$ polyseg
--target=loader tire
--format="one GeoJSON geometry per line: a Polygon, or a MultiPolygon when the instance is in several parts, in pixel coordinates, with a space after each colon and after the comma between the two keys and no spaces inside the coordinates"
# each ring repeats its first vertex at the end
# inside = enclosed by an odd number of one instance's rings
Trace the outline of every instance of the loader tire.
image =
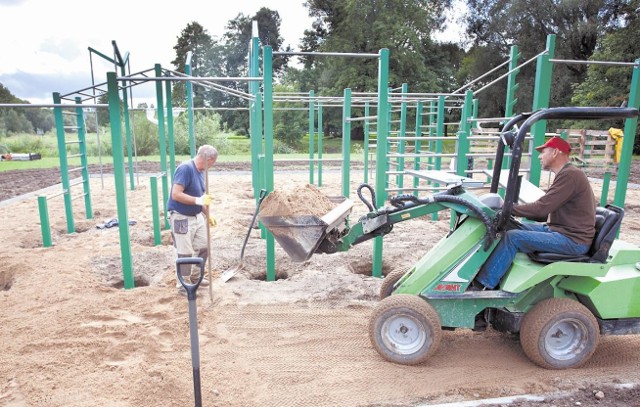
{"type": "Polygon", "coordinates": [[[391,271],[383,280],[380,290],[380,301],[387,297],[391,295],[394,289],[394,285],[406,274],[407,270],[405,269],[399,269],[391,271]]]}
{"type": "Polygon", "coordinates": [[[563,298],[549,298],[535,305],[531,311],[527,313],[523,319],[520,334],[521,345],[526,355],[536,364],[547,369],[562,369],[579,367],[591,357],[597,346],[599,338],[599,326],[595,317],[585,306],[574,300],[563,298]]]}
{"type": "Polygon", "coordinates": [[[422,363],[435,352],[440,342],[442,335],[439,315],[431,305],[418,296],[406,294],[397,294],[384,299],[375,307],[369,323],[369,338],[376,351],[385,359],[391,362],[406,365],[416,365],[422,363]]]}

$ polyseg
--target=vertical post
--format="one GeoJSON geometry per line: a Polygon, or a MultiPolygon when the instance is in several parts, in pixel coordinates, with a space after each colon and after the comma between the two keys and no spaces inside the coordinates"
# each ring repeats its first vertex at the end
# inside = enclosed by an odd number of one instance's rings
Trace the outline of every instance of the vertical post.
{"type": "MultiPolygon", "coordinates": [[[[72,203],[72,197],[70,189],[70,185],[68,169],[68,162],[66,146],[66,139],[62,109],[59,107],[54,107],[54,116],[56,125],[57,141],[59,155],[61,182],[62,186],[65,209],[67,229],[67,233],[74,233],[75,231],[72,203]]],[[[60,94],[57,92],[53,94],[53,100],[54,104],[60,104],[61,102],[60,94]]],[[[119,150],[113,150],[114,154],[119,150]]]]}
{"type": "MultiPolygon", "coordinates": [[[[626,118],[623,132],[624,136],[622,150],[618,170],[619,175],[616,184],[616,189],[614,199],[614,204],[623,208],[624,206],[631,165],[633,150],[638,122],[638,117],[626,118]]],[[[635,64],[633,68],[628,107],[633,108],[640,108],[640,59],[636,59],[635,64]]]]}
{"type": "MultiPolygon", "coordinates": [[[[422,137],[422,125],[423,103],[419,100],[416,105],[416,114],[415,131],[415,135],[416,139],[414,145],[414,152],[416,155],[414,162],[414,170],[419,171],[420,169],[420,159],[419,155],[421,152],[422,147],[420,137],[422,137]]],[[[414,191],[414,196],[419,196],[417,188],[419,187],[419,177],[414,177],[413,185],[414,191]]]]}
{"type": "Polygon", "coordinates": [[[510,58],[508,66],[507,87],[505,107],[505,117],[512,117],[514,113],[514,108],[518,99],[514,96],[520,85],[516,81],[519,69],[516,69],[518,64],[518,60],[520,56],[517,45],[513,45],[510,50],[510,58]]]}
{"type": "MultiPolygon", "coordinates": [[[[273,174],[274,169],[273,166],[273,83],[272,60],[272,48],[266,45],[263,49],[263,71],[264,105],[264,142],[265,164],[265,186],[267,193],[272,192],[274,187],[273,174]]],[[[275,281],[275,239],[271,233],[267,233],[266,241],[267,247],[267,266],[266,277],[267,281],[275,281]]]]}
{"type": "MultiPolygon", "coordinates": [[[[81,163],[83,184],[83,188],[85,208],[86,218],[91,220],[93,217],[90,190],[90,182],[89,177],[87,156],[86,139],[86,127],[84,119],[84,113],[82,107],[77,107],[76,112],[78,131],[79,151],[81,163]]],[[[76,97],[75,100],[76,104],[81,105],[82,102],[80,97],[76,97]]]]}
{"type": "Polygon", "coordinates": [[[364,113],[365,118],[364,123],[364,179],[364,183],[368,184],[369,180],[368,181],[369,153],[369,148],[370,122],[368,118],[370,114],[370,105],[368,101],[365,102],[364,113]]]}
{"type": "Polygon", "coordinates": [[[351,137],[351,88],[344,88],[343,107],[343,114],[342,137],[342,195],[349,198],[350,182],[350,159],[351,137]]]}
{"type": "MultiPolygon", "coordinates": [[[[533,111],[549,107],[551,90],[552,74],[553,64],[549,60],[554,58],[555,50],[555,35],[552,34],[547,36],[546,53],[537,57],[536,74],[533,101],[533,111]]],[[[531,126],[531,133],[533,137],[533,146],[537,146],[544,143],[547,121],[545,120],[539,120],[531,126]]],[[[539,187],[541,166],[538,158],[539,154],[535,148],[532,148],[530,176],[530,182],[539,187]]]]}
{"type": "Polygon", "coordinates": [[[397,169],[400,173],[396,176],[396,181],[399,189],[399,193],[401,193],[404,185],[405,156],[405,146],[407,111],[406,93],[408,92],[408,87],[407,83],[403,83],[401,87],[402,96],[401,97],[400,120],[400,126],[398,136],[398,147],[397,151],[399,156],[398,160],[397,169]]]}
{"type": "MultiPolygon", "coordinates": [[[[389,130],[388,101],[389,59],[389,49],[383,48],[379,52],[378,90],[377,122],[375,183],[376,185],[376,208],[382,207],[387,199],[386,184],[386,173],[387,139],[389,130]]],[[[383,237],[379,237],[374,238],[373,247],[372,276],[378,277],[382,276],[383,237]]]]}
{"type": "Polygon", "coordinates": [[[317,122],[318,130],[318,186],[322,186],[322,171],[323,141],[323,122],[322,118],[323,114],[322,102],[320,99],[318,102],[318,108],[317,112],[318,116],[317,122]]]}
{"type": "MultiPolygon", "coordinates": [[[[258,157],[262,152],[262,144],[263,140],[262,135],[262,93],[259,92],[259,83],[256,81],[249,81],[249,93],[253,95],[253,99],[250,103],[250,126],[251,138],[250,142],[251,150],[252,174],[252,182],[256,204],[259,199],[259,192],[262,187],[262,180],[259,179],[260,167],[258,164],[258,157]]],[[[259,77],[259,43],[257,21],[254,21],[252,27],[252,35],[249,59],[249,77],[259,77]]]]}
{"type": "MultiPolygon", "coordinates": [[[[164,108],[162,84],[162,81],[156,81],[157,112],[158,118],[158,131],[159,143],[160,163],[161,171],[164,175],[162,180],[163,196],[163,200],[166,206],[169,194],[168,171],[167,166],[165,130],[164,108]]],[[[155,64],[154,68],[156,77],[161,77],[162,75],[160,64],[155,64]]],[[[164,210],[165,225],[165,229],[169,229],[168,213],[164,210]]],[[[173,172],[170,176],[173,177],[173,172]]]]}
{"type": "Polygon", "coordinates": [[[456,152],[456,174],[460,175],[464,175],[467,168],[467,155],[469,151],[469,142],[468,138],[471,128],[470,120],[472,116],[473,98],[473,92],[469,89],[465,95],[465,100],[461,112],[460,128],[458,132],[458,136],[456,152]]]}
{"type": "Polygon", "coordinates": [[[165,84],[166,95],[166,99],[167,125],[167,133],[168,137],[167,141],[169,153],[169,170],[171,174],[174,174],[176,168],[175,155],[174,128],[173,114],[172,99],[172,89],[170,81],[166,81],[165,84]]]}
{"type": "Polygon", "coordinates": [[[314,184],[314,148],[315,142],[314,138],[315,128],[315,114],[314,91],[310,89],[309,94],[309,125],[308,129],[309,137],[309,184],[314,184]]]}
{"type": "Polygon", "coordinates": [[[604,207],[607,203],[608,193],[609,190],[611,173],[607,170],[604,174],[602,187],[600,203],[599,205],[604,207]]]}
{"type": "MultiPolygon", "coordinates": [[[[186,98],[188,118],[188,131],[189,135],[190,157],[193,159],[196,153],[195,138],[194,114],[193,95],[193,85],[191,81],[187,81],[185,85],[186,85],[186,98]]],[[[189,51],[186,56],[185,69],[185,74],[188,76],[192,76],[191,64],[192,52],[193,51],[189,51]]]]}
{"type": "MultiPolygon", "coordinates": [[[[134,177],[134,167],[132,158],[133,154],[131,136],[131,130],[129,117],[130,115],[128,103],[127,86],[127,82],[123,81],[121,85],[122,93],[123,115],[124,119],[125,131],[125,135],[127,151],[128,163],[128,168],[130,185],[130,189],[133,190],[135,189],[134,177]]],[[[120,66],[121,70],[121,74],[123,77],[126,76],[126,67],[124,64],[120,66]]]]}
{"type": "Polygon", "coordinates": [[[125,289],[133,288],[134,284],[131,249],[130,244],[125,182],[122,138],[122,123],[118,93],[118,85],[115,72],[107,72],[108,99],[113,156],[113,162],[117,209],[119,224],[119,234],[123,274],[124,286],[125,289]]]}
{"type": "Polygon", "coordinates": [[[43,195],[38,195],[38,203],[42,235],[43,239],[43,247],[50,247],[53,245],[51,235],[49,218],[48,213],[47,198],[43,195]]]}
{"type": "Polygon", "coordinates": [[[152,215],[154,235],[154,243],[156,246],[161,244],[160,215],[159,211],[158,198],[158,176],[155,175],[150,177],[151,200],[152,208],[152,215]]]}
{"type": "Polygon", "coordinates": [[[436,137],[438,137],[435,143],[436,147],[435,170],[441,170],[442,164],[443,142],[444,141],[440,138],[445,136],[445,96],[440,96],[438,101],[437,112],[436,137]]]}

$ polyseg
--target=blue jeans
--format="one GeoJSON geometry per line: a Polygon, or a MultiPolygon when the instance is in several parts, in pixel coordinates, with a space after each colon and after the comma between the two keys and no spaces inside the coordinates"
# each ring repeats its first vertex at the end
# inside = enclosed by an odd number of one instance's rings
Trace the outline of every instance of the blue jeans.
{"type": "Polygon", "coordinates": [[[476,281],[491,289],[496,287],[511,265],[518,251],[526,253],[537,252],[548,252],[579,255],[585,253],[589,250],[590,244],[579,244],[561,233],[550,230],[546,224],[540,223],[523,223],[521,228],[507,231],[476,277],[476,281]]]}

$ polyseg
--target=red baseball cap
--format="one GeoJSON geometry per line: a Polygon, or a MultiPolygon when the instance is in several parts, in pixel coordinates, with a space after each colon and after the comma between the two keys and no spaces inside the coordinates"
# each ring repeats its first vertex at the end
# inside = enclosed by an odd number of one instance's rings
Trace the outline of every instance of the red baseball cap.
{"type": "Polygon", "coordinates": [[[565,140],[557,136],[553,136],[555,137],[550,138],[546,143],[535,148],[539,152],[548,147],[557,149],[565,154],[569,154],[571,150],[570,144],[565,140]]]}

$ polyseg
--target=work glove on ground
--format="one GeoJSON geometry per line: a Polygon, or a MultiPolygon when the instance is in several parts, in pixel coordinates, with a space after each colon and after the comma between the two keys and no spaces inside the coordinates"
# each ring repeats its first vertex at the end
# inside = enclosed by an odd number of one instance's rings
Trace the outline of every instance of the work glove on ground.
{"type": "Polygon", "coordinates": [[[200,197],[196,197],[195,200],[195,204],[197,205],[201,205],[208,206],[211,202],[213,198],[211,194],[204,194],[200,197]]]}

